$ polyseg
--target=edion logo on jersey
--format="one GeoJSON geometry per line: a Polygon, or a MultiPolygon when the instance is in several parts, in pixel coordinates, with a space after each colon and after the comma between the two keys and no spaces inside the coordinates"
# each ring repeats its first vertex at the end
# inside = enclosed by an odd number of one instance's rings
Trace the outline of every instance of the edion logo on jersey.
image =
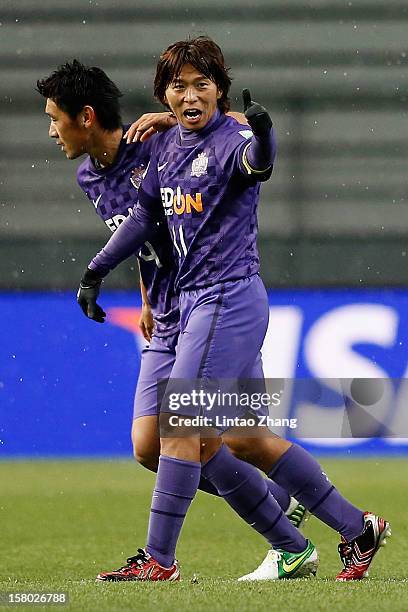
{"type": "Polygon", "coordinates": [[[200,214],[203,210],[202,196],[200,192],[193,194],[188,193],[183,194],[179,185],[175,190],[168,187],[164,187],[160,189],[162,202],[166,217],[174,214],[181,215],[185,213],[191,214],[193,210],[200,214]]]}
{"type": "MultiPolygon", "coordinates": [[[[126,219],[127,215],[121,214],[117,214],[112,217],[104,220],[104,221],[113,234],[116,230],[122,222],[126,219]]],[[[132,213],[132,209],[130,206],[128,209],[128,213],[130,214],[132,213]]]]}

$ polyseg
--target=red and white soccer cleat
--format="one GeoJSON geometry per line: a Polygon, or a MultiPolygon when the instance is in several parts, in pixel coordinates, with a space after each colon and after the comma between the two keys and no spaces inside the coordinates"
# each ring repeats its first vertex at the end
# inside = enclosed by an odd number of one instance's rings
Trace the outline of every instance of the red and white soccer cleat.
{"type": "Polygon", "coordinates": [[[127,564],[115,571],[109,572],[101,572],[96,578],[96,582],[105,581],[176,581],[180,579],[179,563],[175,560],[172,566],[168,568],[163,567],[148,553],[143,549],[138,549],[138,554],[127,559],[127,564]]]}
{"type": "Polygon", "coordinates": [[[336,576],[336,581],[347,581],[360,580],[368,575],[368,569],[377,551],[386,544],[386,537],[391,537],[391,529],[389,523],[382,518],[368,512],[364,512],[364,519],[365,526],[362,534],[353,540],[348,542],[343,538],[338,548],[341,559],[344,565],[344,569],[336,576]]]}

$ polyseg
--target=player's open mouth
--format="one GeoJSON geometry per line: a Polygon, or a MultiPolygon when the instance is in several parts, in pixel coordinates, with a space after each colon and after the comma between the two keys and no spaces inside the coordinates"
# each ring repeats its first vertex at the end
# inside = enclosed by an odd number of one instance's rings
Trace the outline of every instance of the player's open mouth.
{"type": "Polygon", "coordinates": [[[202,116],[202,111],[198,109],[188,109],[183,112],[183,116],[191,123],[195,123],[199,122],[202,116]]]}

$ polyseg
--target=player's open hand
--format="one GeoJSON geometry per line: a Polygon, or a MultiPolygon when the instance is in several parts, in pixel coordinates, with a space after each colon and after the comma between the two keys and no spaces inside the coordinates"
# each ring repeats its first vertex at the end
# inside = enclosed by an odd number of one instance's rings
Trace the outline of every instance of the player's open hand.
{"type": "Polygon", "coordinates": [[[272,121],[266,109],[256,102],[252,101],[249,89],[243,89],[242,93],[243,97],[244,110],[245,116],[254,134],[258,136],[267,135],[272,127],[272,121]]]}
{"type": "Polygon", "coordinates": [[[102,280],[102,279],[95,274],[92,270],[87,269],[80,283],[77,295],[77,301],[83,312],[87,317],[97,322],[102,323],[105,321],[106,314],[96,301],[98,297],[102,280]]]}
{"type": "Polygon", "coordinates": [[[153,135],[158,132],[163,132],[177,124],[177,120],[171,112],[165,112],[161,113],[148,113],[144,114],[136,121],[131,125],[123,137],[128,144],[140,141],[143,142],[149,139],[153,135]]]}
{"type": "Polygon", "coordinates": [[[153,315],[150,306],[144,303],[142,306],[142,310],[141,315],[139,321],[139,327],[143,336],[147,342],[151,343],[152,336],[154,329],[154,324],[153,315]]]}

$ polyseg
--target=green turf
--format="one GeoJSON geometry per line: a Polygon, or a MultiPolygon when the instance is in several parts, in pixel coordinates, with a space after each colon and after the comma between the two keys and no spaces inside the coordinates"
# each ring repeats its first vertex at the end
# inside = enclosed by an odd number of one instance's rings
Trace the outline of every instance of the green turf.
{"type": "MultiPolygon", "coordinates": [[[[368,579],[360,583],[337,584],[332,581],[340,566],[337,550],[338,536],[315,519],[309,521],[306,531],[319,548],[321,562],[317,579],[245,584],[238,583],[233,579],[255,568],[265,555],[266,547],[262,539],[236,517],[223,501],[202,493],[196,497],[184,526],[177,553],[181,564],[183,582],[172,584],[94,584],[94,576],[101,570],[114,569],[144,544],[153,476],[130,462],[112,461],[96,462],[0,462],[0,591],[68,591],[70,596],[69,610],[109,611],[138,609],[182,612],[186,610],[251,610],[318,611],[357,610],[408,610],[407,460],[374,458],[368,460],[323,460],[323,465],[333,480],[348,497],[363,508],[383,514],[392,524],[393,536],[387,547],[378,554],[368,579]],[[190,582],[195,574],[198,581],[190,582]]],[[[34,607],[18,606],[20,610],[34,607]]]]}

